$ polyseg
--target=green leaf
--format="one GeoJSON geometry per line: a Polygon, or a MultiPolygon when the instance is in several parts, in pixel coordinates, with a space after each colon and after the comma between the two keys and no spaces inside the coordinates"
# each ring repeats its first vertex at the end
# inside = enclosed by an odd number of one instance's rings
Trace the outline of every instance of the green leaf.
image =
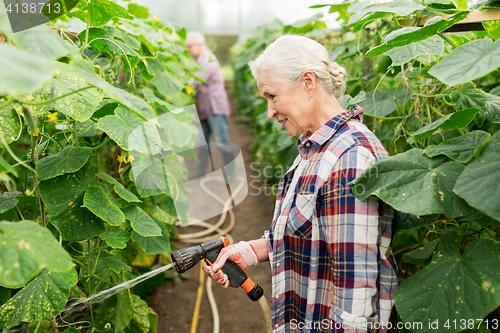
{"type": "Polygon", "coordinates": [[[188,124],[183,122],[179,122],[176,118],[174,114],[169,112],[160,116],[158,119],[160,126],[160,136],[168,141],[169,144],[181,148],[180,151],[184,151],[189,148],[193,148],[194,143],[195,129],[194,127],[188,124]]]}
{"type": "Polygon", "coordinates": [[[495,70],[500,67],[500,40],[494,41],[488,38],[482,38],[462,45],[455,49],[450,54],[440,61],[429,70],[429,74],[434,76],[444,83],[451,86],[467,82],[481,77],[495,70]]]}
{"type": "Polygon", "coordinates": [[[482,24],[484,28],[490,37],[496,40],[500,39],[500,20],[493,20],[489,21],[483,21],[482,24]]]}
{"type": "Polygon", "coordinates": [[[155,104],[157,106],[165,108],[167,110],[172,111],[178,109],[177,107],[155,96],[153,91],[149,88],[143,88],[142,91],[144,95],[144,97],[146,97],[147,102],[151,104],[155,104]]]}
{"type": "Polygon", "coordinates": [[[159,319],[159,317],[157,313],[155,313],[153,309],[149,308],[148,319],[149,317],[150,327],[150,331],[153,333],[157,333],[157,327],[159,319]]]}
{"type": "MultiPolygon", "coordinates": [[[[44,271],[35,279],[29,283],[11,299],[0,308],[0,327],[10,328],[24,322],[29,322],[51,318],[59,314],[64,308],[68,300],[70,288],[78,282],[77,273],[73,267],[65,272],[57,273],[50,271],[44,271]]],[[[35,251],[42,255],[40,248],[35,251]]]]}
{"type": "Polygon", "coordinates": [[[67,41],[65,40],[54,30],[45,25],[40,25],[36,27],[14,33],[9,36],[18,48],[38,57],[43,57],[49,60],[56,60],[67,55],[78,56],[78,50],[67,41]]]}
{"type": "Polygon", "coordinates": [[[125,333],[145,333],[149,332],[150,327],[150,323],[149,316],[150,310],[147,303],[143,300],[137,295],[132,295],[132,303],[134,311],[132,312],[134,313],[133,318],[129,326],[125,328],[125,333]]]}
{"type": "Polygon", "coordinates": [[[129,34],[123,31],[110,26],[104,26],[103,28],[107,31],[108,35],[114,37],[112,38],[118,39],[122,41],[126,44],[133,49],[137,51],[140,49],[141,44],[139,41],[129,34]]]}
{"type": "Polygon", "coordinates": [[[467,82],[459,86],[459,89],[455,90],[450,93],[450,96],[456,106],[457,110],[460,110],[468,108],[477,108],[481,109],[485,108],[488,101],[488,98],[485,93],[481,90],[476,88],[475,84],[471,82],[467,82]]]}
{"type": "MultiPolygon", "coordinates": [[[[377,118],[384,118],[395,110],[396,110],[397,106],[395,99],[396,92],[396,88],[392,88],[383,92],[379,90],[373,91],[369,91],[366,95],[366,99],[360,102],[359,104],[364,110],[364,114],[370,116],[377,118]]],[[[404,104],[404,100],[409,101],[409,94],[404,92],[403,89],[398,89],[398,104],[404,104]]]]}
{"type": "Polygon", "coordinates": [[[121,210],[117,206],[112,203],[102,188],[98,186],[94,185],[88,185],[84,198],[84,205],[81,207],[86,207],[94,214],[103,220],[107,222],[112,225],[116,226],[124,222],[125,222],[125,217],[121,210]]]}
{"type": "Polygon", "coordinates": [[[128,242],[130,238],[130,234],[126,231],[117,226],[113,226],[106,224],[105,228],[105,232],[99,235],[100,238],[105,241],[107,245],[115,249],[123,249],[127,246],[127,242],[128,242]]]}
{"type": "Polygon", "coordinates": [[[402,212],[398,211],[395,211],[394,228],[394,234],[400,231],[417,227],[422,226],[433,224],[438,220],[440,214],[434,214],[419,216],[418,217],[412,214],[402,212]]]}
{"type": "Polygon", "coordinates": [[[0,43],[0,62],[3,66],[0,66],[0,76],[3,80],[0,80],[0,95],[23,93],[28,92],[34,89],[44,80],[48,78],[54,73],[57,68],[55,63],[43,57],[18,49],[12,45],[5,43],[0,43]]]}
{"type": "Polygon", "coordinates": [[[145,120],[155,118],[156,114],[148,103],[124,90],[115,87],[103,80],[95,74],[93,65],[88,61],[81,59],[75,59],[71,64],[76,71],[92,85],[101,89],[111,98],[127,107],[137,113],[141,117],[145,119],[145,120]]]}
{"type": "Polygon", "coordinates": [[[392,61],[392,66],[399,66],[404,64],[412,60],[420,55],[440,55],[444,53],[444,41],[438,36],[433,36],[425,40],[418,42],[411,43],[400,47],[396,47],[389,50],[384,53],[391,57],[392,61]]]}
{"type": "Polygon", "coordinates": [[[466,126],[473,120],[475,116],[481,109],[475,108],[470,108],[457,111],[453,113],[446,115],[418,130],[413,133],[408,141],[409,143],[413,143],[415,141],[421,140],[426,138],[433,134],[435,130],[439,129],[448,130],[460,129],[466,126]]]}
{"type": "Polygon", "coordinates": [[[463,216],[472,210],[465,201],[456,195],[452,190],[458,177],[465,167],[457,162],[447,162],[439,165],[443,158],[430,158],[424,155],[421,149],[412,149],[404,153],[399,154],[378,162],[364,172],[352,182],[356,186],[352,189],[358,199],[365,200],[369,195],[374,195],[398,210],[419,216],[424,215],[441,213],[451,217],[463,216]]]}
{"type": "Polygon", "coordinates": [[[17,205],[18,201],[17,196],[23,193],[19,192],[0,192],[0,214],[1,214],[11,209],[17,205]]]}
{"type": "Polygon", "coordinates": [[[104,94],[101,90],[88,85],[82,77],[68,65],[59,62],[58,69],[52,79],[47,81],[38,89],[27,94],[19,99],[32,103],[39,103],[69,94],[67,97],[61,98],[49,103],[29,106],[31,113],[35,116],[45,115],[51,110],[56,110],[78,121],[84,122],[91,117],[102,99],[104,94]],[[73,92],[83,88],[89,88],[77,92],[73,92]]]}
{"type": "Polygon", "coordinates": [[[81,331],[72,327],[68,327],[67,329],[62,332],[64,333],[81,333],[81,331]]]}
{"type": "Polygon", "coordinates": [[[31,221],[23,221],[19,222],[0,222],[0,285],[10,288],[18,288],[23,286],[30,280],[39,274],[45,268],[55,272],[63,272],[68,270],[73,267],[72,259],[69,255],[56,241],[50,231],[31,221]]]}
{"type": "Polygon", "coordinates": [[[378,13],[393,13],[400,16],[406,16],[418,10],[424,9],[425,7],[421,5],[414,2],[406,1],[397,1],[393,2],[389,2],[370,5],[352,15],[348,22],[348,26],[352,25],[361,19],[363,19],[367,14],[378,13]]]}
{"type": "Polygon", "coordinates": [[[424,265],[424,262],[432,255],[439,240],[440,239],[436,239],[432,241],[421,247],[410,252],[404,254],[402,259],[406,262],[413,263],[419,265],[424,265]]]}
{"type": "Polygon", "coordinates": [[[440,11],[447,14],[452,14],[456,12],[457,8],[456,3],[452,0],[425,0],[423,4],[428,8],[434,10],[440,11]]]}
{"type": "Polygon", "coordinates": [[[346,46],[338,46],[338,47],[334,49],[335,50],[329,52],[329,57],[331,61],[335,61],[347,48],[346,46]]]}
{"type": "Polygon", "coordinates": [[[110,136],[122,149],[129,150],[135,150],[142,153],[154,155],[159,153],[161,149],[161,140],[155,125],[153,123],[146,121],[131,110],[124,106],[119,106],[115,111],[115,115],[111,116],[106,116],[100,119],[98,123],[98,128],[110,136]]]}
{"type": "Polygon", "coordinates": [[[92,150],[88,148],[67,147],[54,155],[51,155],[43,158],[36,162],[36,170],[41,181],[46,180],[69,173],[74,173],[82,168],[93,154],[92,150]]]}
{"type": "Polygon", "coordinates": [[[119,273],[123,271],[127,271],[130,272],[132,271],[131,267],[127,265],[127,264],[108,253],[101,253],[99,260],[103,260],[109,268],[112,271],[118,274],[119,273]]]}
{"type": "Polygon", "coordinates": [[[488,98],[488,103],[487,101],[486,109],[481,111],[484,111],[484,116],[486,121],[492,123],[496,123],[500,124],[500,97],[492,94],[486,93],[486,97],[488,98]]]}
{"type": "MultiPolygon", "coordinates": [[[[18,175],[16,170],[1,156],[0,157],[0,175],[2,175],[4,173],[11,173],[15,176],[17,177],[18,175]]],[[[1,119],[0,122],[1,124],[1,119]]]]}
{"type": "Polygon", "coordinates": [[[358,104],[366,99],[366,94],[363,90],[354,97],[354,98],[347,94],[342,95],[338,100],[341,105],[343,109],[347,110],[348,109],[352,106],[356,104],[358,104]]]}
{"type": "Polygon", "coordinates": [[[149,12],[147,7],[144,7],[133,3],[129,3],[128,6],[128,12],[134,16],[138,18],[147,19],[149,16],[149,12]]]}
{"type": "Polygon", "coordinates": [[[159,92],[165,96],[172,97],[178,94],[183,89],[184,85],[168,71],[163,71],[163,72],[156,74],[155,78],[149,82],[156,87],[159,92]]]}
{"type": "Polygon", "coordinates": [[[424,151],[425,154],[430,157],[441,155],[447,156],[456,162],[465,163],[469,162],[474,156],[479,154],[483,146],[482,144],[489,140],[491,136],[489,133],[482,131],[474,131],[461,136],[447,140],[440,144],[427,147],[424,151]]]}
{"type": "Polygon", "coordinates": [[[375,47],[369,50],[365,55],[365,57],[372,57],[383,53],[395,47],[399,47],[413,43],[422,41],[434,36],[438,33],[443,31],[452,26],[456,23],[466,18],[470,12],[467,11],[462,11],[445,19],[439,16],[434,17],[427,21],[424,26],[420,28],[412,27],[405,27],[392,32],[386,37],[384,44],[375,47]]]}
{"type": "MultiPolygon", "coordinates": [[[[0,135],[3,135],[4,139],[8,144],[12,142],[17,140],[20,133],[21,127],[20,122],[20,118],[16,112],[12,109],[8,109],[0,109],[0,135]]],[[[0,146],[3,146],[2,142],[0,140],[0,146]]]]}
{"type": "Polygon", "coordinates": [[[470,205],[495,219],[500,221],[500,188],[498,185],[500,182],[500,168],[497,166],[500,159],[500,132],[496,132],[492,137],[490,141],[484,148],[480,155],[467,165],[467,166],[456,182],[454,190],[458,195],[467,201],[470,205]]]}
{"type": "Polygon", "coordinates": [[[500,286],[500,266],[497,261],[500,256],[500,244],[490,239],[479,239],[468,244],[462,256],[458,252],[460,244],[460,236],[454,231],[449,230],[444,236],[439,247],[440,255],[434,258],[432,262],[406,279],[395,294],[396,306],[398,313],[405,322],[431,323],[439,319],[439,329],[433,329],[426,324],[412,330],[412,332],[454,332],[460,330],[459,325],[452,325],[453,321],[465,320],[483,318],[500,305],[500,296],[497,291],[500,286]],[[444,327],[446,319],[451,324],[449,329],[444,327]]]}
{"type": "Polygon", "coordinates": [[[133,193],[128,190],[120,183],[116,179],[109,175],[104,173],[100,173],[96,176],[103,180],[109,183],[114,185],[114,189],[115,191],[120,197],[128,202],[142,202],[141,200],[136,197],[133,193]]]}
{"type": "Polygon", "coordinates": [[[128,19],[133,19],[133,16],[130,15],[125,8],[111,1],[107,0],[92,0],[90,3],[90,9],[88,5],[83,6],[80,11],[73,13],[73,17],[74,16],[80,19],[87,24],[87,15],[86,11],[91,10],[90,26],[100,26],[105,24],[111,20],[112,18],[117,17],[128,19]]]}
{"type": "Polygon", "coordinates": [[[11,290],[7,288],[5,288],[0,286],[0,306],[1,306],[7,302],[11,297],[11,290]]]}
{"type": "Polygon", "coordinates": [[[131,225],[134,230],[143,237],[160,236],[162,235],[162,231],[151,217],[141,209],[136,206],[131,206],[123,209],[123,213],[126,219],[131,221],[131,225]]]}
{"type": "Polygon", "coordinates": [[[102,233],[104,229],[103,221],[98,218],[87,209],[83,207],[83,197],[88,185],[94,182],[95,178],[95,174],[92,166],[89,162],[78,171],[74,173],[62,175],[39,183],[40,194],[47,208],[48,215],[52,223],[60,232],[64,240],[73,241],[81,241],[102,233]]]}
{"type": "Polygon", "coordinates": [[[148,254],[152,255],[154,254],[158,254],[167,252],[171,252],[170,241],[167,229],[165,223],[154,220],[155,223],[160,227],[162,234],[161,236],[149,237],[144,237],[138,234],[137,232],[133,231],[131,236],[131,240],[137,242],[141,248],[148,254]]]}
{"type": "Polygon", "coordinates": [[[134,310],[132,305],[130,289],[120,290],[116,295],[104,301],[97,311],[98,317],[97,319],[99,328],[104,331],[104,326],[108,323],[113,323],[113,332],[120,332],[129,324],[133,317],[134,310]]]}

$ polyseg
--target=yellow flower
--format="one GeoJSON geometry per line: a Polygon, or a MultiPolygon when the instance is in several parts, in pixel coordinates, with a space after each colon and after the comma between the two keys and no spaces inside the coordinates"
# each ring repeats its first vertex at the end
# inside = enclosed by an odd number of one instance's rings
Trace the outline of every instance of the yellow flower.
{"type": "Polygon", "coordinates": [[[382,123],[383,121],[383,119],[379,119],[379,123],[382,123]]]}
{"type": "Polygon", "coordinates": [[[192,94],[194,91],[195,90],[191,87],[187,87],[186,90],[188,94],[192,94]]]}
{"type": "Polygon", "coordinates": [[[124,169],[125,168],[121,168],[117,171],[120,173],[122,173],[124,169]]]}
{"type": "Polygon", "coordinates": [[[101,130],[99,133],[98,131],[98,135],[102,135],[103,133],[101,130]]]}
{"type": "Polygon", "coordinates": [[[166,96],[166,100],[168,101],[172,99],[171,97],[166,96]]]}
{"type": "Polygon", "coordinates": [[[130,163],[136,159],[132,156],[129,156],[127,160],[127,163],[130,163]]]}
{"type": "Polygon", "coordinates": [[[260,93],[258,92],[256,92],[256,96],[259,97],[260,97],[260,93]]]}
{"type": "Polygon", "coordinates": [[[120,155],[118,157],[117,155],[117,160],[121,163],[127,163],[126,158],[124,156],[120,155]]]}
{"type": "Polygon", "coordinates": [[[255,83],[255,79],[253,78],[251,78],[250,81],[251,83],[255,83]]]}
{"type": "Polygon", "coordinates": [[[41,133],[40,132],[39,128],[35,128],[37,129],[33,132],[32,132],[28,130],[28,131],[31,135],[36,137],[37,136],[41,133]]]}
{"type": "Polygon", "coordinates": [[[52,113],[47,116],[49,120],[54,121],[57,119],[57,112],[53,112],[55,113],[52,113]]]}
{"type": "Polygon", "coordinates": [[[71,134],[67,139],[69,142],[72,138],[72,137],[71,134]]]}
{"type": "Polygon", "coordinates": [[[158,22],[158,17],[156,16],[154,16],[153,20],[156,22],[158,22]]]}

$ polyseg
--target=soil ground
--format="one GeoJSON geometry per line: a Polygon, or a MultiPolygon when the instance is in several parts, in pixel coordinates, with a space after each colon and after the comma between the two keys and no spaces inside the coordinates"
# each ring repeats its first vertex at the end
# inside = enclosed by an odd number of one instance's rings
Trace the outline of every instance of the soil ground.
{"type": "MultiPolygon", "coordinates": [[[[199,275],[200,269],[198,264],[189,271],[190,278],[176,284],[171,280],[166,280],[165,285],[156,288],[149,298],[149,304],[159,316],[158,333],[179,332],[190,332],[199,284],[199,275]]],[[[256,302],[252,302],[241,288],[222,289],[214,282],[212,286],[219,313],[220,323],[220,333],[254,333],[266,331],[264,318],[259,306],[256,302]]],[[[271,223],[274,206],[274,196],[265,194],[263,190],[260,195],[255,195],[260,191],[252,190],[249,185],[249,192],[245,199],[233,209],[236,219],[236,225],[230,233],[235,242],[260,238],[271,223]]],[[[230,133],[230,141],[241,148],[247,174],[248,184],[256,179],[257,171],[250,169],[252,152],[248,148],[253,142],[253,137],[247,132],[247,128],[244,123],[237,121],[237,113],[231,100],[231,95],[229,94],[232,115],[228,118],[230,133]]],[[[264,296],[270,303],[271,287],[271,271],[268,263],[262,263],[256,266],[249,267],[246,272],[252,279],[264,289],[264,296]]],[[[213,333],[213,321],[211,309],[204,288],[199,317],[197,333],[213,333]]],[[[172,245],[177,249],[194,245],[172,240],[172,245]]],[[[188,233],[201,230],[194,227],[179,228],[180,233],[188,233]]],[[[206,221],[213,223],[218,220],[218,216],[206,221]]],[[[222,228],[228,226],[227,221],[222,228]]]]}

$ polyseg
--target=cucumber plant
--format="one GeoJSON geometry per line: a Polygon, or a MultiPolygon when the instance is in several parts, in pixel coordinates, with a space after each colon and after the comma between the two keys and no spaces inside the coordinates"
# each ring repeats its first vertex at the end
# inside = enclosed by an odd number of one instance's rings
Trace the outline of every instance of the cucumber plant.
{"type": "MultiPolygon", "coordinates": [[[[175,209],[174,200],[186,200],[186,193],[173,193],[164,179],[169,176],[164,168],[152,171],[148,161],[161,155],[165,164],[175,159],[174,151],[182,150],[195,140],[196,130],[183,107],[194,102],[189,80],[199,68],[184,48],[185,28],[163,24],[149,15],[147,8],[130,3],[127,9],[110,0],[80,0],[76,6],[57,21],[13,34],[2,2],[0,6],[0,136],[0,317],[0,328],[39,332],[156,332],[157,316],[144,300],[128,288],[98,304],[91,305],[83,312],[61,314],[70,302],[87,297],[131,279],[152,267],[169,263],[170,239],[176,235],[175,225],[181,213],[175,209]],[[70,17],[87,23],[84,31],[70,31],[64,27],[70,17]],[[172,138],[167,128],[183,127],[183,136],[172,138]],[[151,189],[138,184],[146,176],[151,183],[164,184],[151,189]],[[171,114],[167,122],[158,122],[158,116],[171,114]]],[[[177,180],[187,176],[187,170],[179,165],[175,170],[177,180]]],[[[152,289],[142,286],[141,291],[152,289]]]]}

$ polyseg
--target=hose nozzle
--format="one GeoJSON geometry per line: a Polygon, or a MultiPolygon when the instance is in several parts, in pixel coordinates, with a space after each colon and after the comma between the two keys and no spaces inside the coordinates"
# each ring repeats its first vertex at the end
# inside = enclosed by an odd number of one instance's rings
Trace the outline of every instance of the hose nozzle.
{"type": "Polygon", "coordinates": [[[224,237],[218,237],[218,238],[211,240],[199,245],[177,250],[172,252],[171,257],[175,265],[176,269],[180,274],[185,272],[194,266],[200,261],[206,258],[209,253],[214,252],[218,253],[223,248],[228,244],[228,239],[224,237]]]}

